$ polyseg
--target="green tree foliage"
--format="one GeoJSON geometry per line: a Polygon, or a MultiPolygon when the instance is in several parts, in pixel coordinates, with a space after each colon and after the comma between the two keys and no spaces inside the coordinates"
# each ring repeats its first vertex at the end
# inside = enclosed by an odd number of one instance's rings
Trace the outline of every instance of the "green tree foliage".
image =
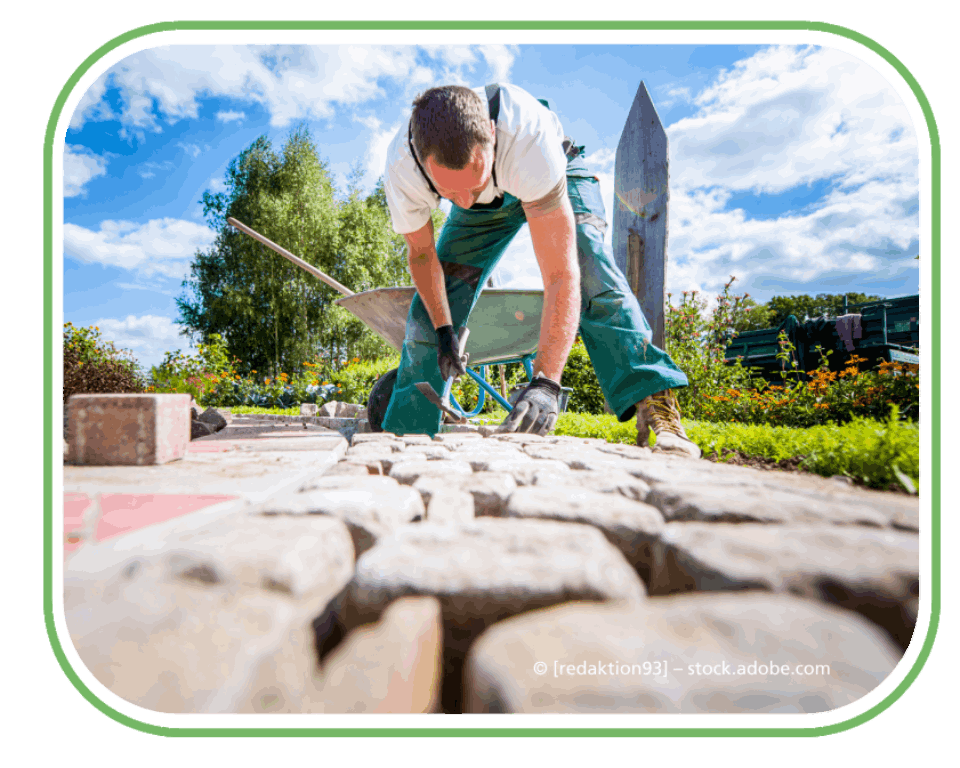
{"type": "MultiPolygon", "coordinates": [[[[324,360],[334,371],[354,357],[378,357],[390,351],[387,345],[353,316],[333,303],[341,296],[336,291],[226,223],[233,216],[353,290],[409,284],[403,238],[392,231],[382,183],[367,197],[360,192],[360,168],[355,168],[345,193],[338,189],[308,130],[303,125],[293,130],[278,153],[263,135],[232,160],[225,175],[226,192],[203,194],[204,215],[218,236],[210,250],[197,252],[178,302],[180,326],[203,343],[219,333],[226,341],[231,356],[238,358],[237,371],[246,374],[255,371],[277,377],[282,371],[301,372],[306,361],[324,360]]],[[[434,222],[439,227],[442,214],[434,222]]]]}
{"type": "Polygon", "coordinates": [[[746,293],[741,302],[742,314],[738,313],[734,316],[733,330],[737,333],[768,328],[774,325],[773,320],[776,312],[767,304],[759,304],[746,293]]]}
{"type": "MultiPolygon", "coordinates": [[[[825,316],[835,317],[843,314],[844,294],[817,294],[815,298],[805,294],[796,296],[775,296],[770,299],[765,306],[770,312],[767,326],[757,327],[777,327],[791,314],[795,316],[802,322],[806,320],[825,316]]],[[[848,307],[864,302],[879,300],[884,297],[852,292],[846,294],[848,307]]]]}

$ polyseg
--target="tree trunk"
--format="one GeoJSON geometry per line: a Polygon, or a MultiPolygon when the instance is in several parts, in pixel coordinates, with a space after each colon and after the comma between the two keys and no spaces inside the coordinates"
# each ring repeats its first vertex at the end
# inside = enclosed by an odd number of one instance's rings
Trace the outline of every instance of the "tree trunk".
{"type": "Polygon", "coordinates": [[[271,274],[274,278],[272,287],[273,307],[274,342],[275,350],[275,357],[273,375],[275,379],[278,376],[280,371],[279,348],[278,327],[278,310],[276,298],[276,287],[275,270],[271,261],[271,274]]]}

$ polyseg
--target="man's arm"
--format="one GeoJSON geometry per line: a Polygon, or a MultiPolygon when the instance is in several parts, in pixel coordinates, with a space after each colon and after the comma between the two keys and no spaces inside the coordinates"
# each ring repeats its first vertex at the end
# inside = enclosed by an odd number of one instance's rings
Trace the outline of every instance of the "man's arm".
{"type": "Polygon", "coordinates": [[[445,277],[436,253],[433,223],[431,218],[421,229],[404,235],[408,249],[408,265],[415,286],[423,302],[435,329],[452,323],[445,287],[445,277]]]}
{"type": "Polygon", "coordinates": [[[580,276],[577,254],[574,216],[568,199],[564,196],[561,205],[549,213],[528,219],[534,250],[542,275],[545,289],[543,315],[541,322],[539,347],[534,369],[556,382],[560,381],[563,369],[576,336],[580,315],[580,276]]]}

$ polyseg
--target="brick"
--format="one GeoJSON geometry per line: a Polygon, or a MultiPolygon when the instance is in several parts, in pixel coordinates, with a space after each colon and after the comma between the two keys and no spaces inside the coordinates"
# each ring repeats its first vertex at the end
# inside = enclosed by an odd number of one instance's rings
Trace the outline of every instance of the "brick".
{"type": "Polygon", "coordinates": [[[363,463],[369,466],[379,464],[384,474],[389,474],[394,466],[402,463],[413,462],[423,462],[428,460],[427,454],[419,451],[400,451],[396,452],[385,450],[353,454],[349,457],[350,461],[363,463]]]}
{"type": "MultiPolygon", "coordinates": [[[[626,559],[638,572],[645,581],[649,581],[651,565],[653,561],[652,546],[658,539],[665,526],[664,520],[658,509],[648,504],[632,500],[614,493],[601,493],[585,489],[572,484],[567,486],[528,486],[518,489],[510,496],[506,506],[505,515],[513,518],[555,520],[589,524],[598,528],[612,544],[618,547],[626,559]]],[[[572,472],[569,477],[576,477],[577,472],[572,472]]]]}
{"type": "Polygon", "coordinates": [[[422,520],[425,510],[420,494],[411,488],[399,485],[389,477],[368,476],[351,478],[354,482],[348,486],[320,487],[300,493],[279,495],[251,509],[251,513],[257,515],[323,515],[338,518],[346,524],[352,536],[357,556],[369,549],[381,538],[407,523],[422,520]]]}
{"type": "Polygon", "coordinates": [[[375,443],[383,441],[391,441],[399,439],[394,433],[384,432],[356,434],[351,438],[351,445],[354,446],[371,442],[375,443]]]}
{"type": "Polygon", "coordinates": [[[882,683],[893,671],[902,654],[874,626],[856,614],[792,596],[747,592],[684,595],[650,599],[636,605],[570,603],[507,619],[491,627],[471,648],[465,669],[466,712],[527,713],[675,713],[730,714],[827,712],[858,700],[882,683]],[[808,674],[796,674],[797,665],[810,665],[808,674]]]}
{"type": "Polygon", "coordinates": [[[166,712],[298,711],[316,659],[312,644],[312,618],[349,580],[353,567],[352,544],[344,524],[333,519],[241,518],[211,520],[208,525],[170,540],[158,554],[128,547],[126,560],[90,571],[68,570],[65,575],[64,600],[67,628],[82,660],[98,680],[117,695],[150,710],[166,712]]]}
{"type": "Polygon", "coordinates": [[[189,395],[157,394],[110,394],[106,395],[73,395],[68,402],[69,462],[78,465],[154,465],[163,464],[182,458],[190,441],[191,428],[189,395]]]}
{"type": "Polygon", "coordinates": [[[358,461],[350,460],[343,460],[339,462],[327,472],[327,476],[352,476],[383,475],[382,466],[379,461],[373,460],[362,460],[358,461]]]}
{"type": "Polygon", "coordinates": [[[423,434],[407,434],[409,435],[404,435],[399,438],[406,445],[428,445],[434,442],[429,435],[423,434]]]}
{"type": "Polygon", "coordinates": [[[910,603],[919,597],[919,539],[915,534],[898,531],[824,525],[819,527],[687,522],[668,524],[655,544],[650,593],[660,595],[689,591],[724,591],[756,589],[790,593],[833,604],[860,614],[887,630],[900,647],[905,650],[912,636],[917,616],[910,603]]]}
{"type": "Polygon", "coordinates": [[[634,602],[645,600],[645,588],[619,551],[590,526],[549,521],[482,518],[460,525],[425,523],[401,526],[358,559],[352,581],[324,610],[316,622],[318,648],[323,658],[334,649],[339,639],[358,626],[378,620],[393,600],[408,595],[434,595],[440,602],[444,624],[444,674],[441,700],[444,712],[459,712],[462,702],[462,664],[468,647],[487,627],[517,613],[569,601],[599,601],[621,598],[634,602]]]}
{"type": "Polygon", "coordinates": [[[393,602],[378,623],[356,628],[324,663],[321,688],[313,695],[320,707],[308,705],[303,711],[316,711],[328,713],[417,713],[434,712],[438,708],[441,676],[442,627],[440,606],[436,599],[429,597],[406,597],[393,602]]]}
{"type": "Polygon", "coordinates": [[[472,430],[460,431],[442,432],[434,436],[434,441],[443,444],[448,445],[458,444],[469,440],[470,442],[483,440],[483,437],[477,432],[472,430]]]}
{"type": "Polygon", "coordinates": [[[430,460],[410,461],[394,464],[389,472],[390,476],[407,485],[413,485],[419,477],[429,475],[437,476],[460,475],[468,475],[472,473],[472,469],[468,463],[462,461],[448,460],[430,460]]]}
{"type": "Polygon", "coordinates": [[[473,520],[475,516],[474,501],[471,493],[447,487],[439,490],[431,495],[426,514],[426,520],[431,523],[452,524],[461,524],[473,520]]]}

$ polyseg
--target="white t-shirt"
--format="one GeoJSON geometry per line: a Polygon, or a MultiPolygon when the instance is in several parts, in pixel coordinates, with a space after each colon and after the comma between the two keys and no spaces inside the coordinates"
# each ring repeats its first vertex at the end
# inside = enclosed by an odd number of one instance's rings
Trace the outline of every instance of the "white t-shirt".
{"type": "MultiPolygon", "coordinates": [[[[494,166],[497,183],[494,193],[498,197],[505,191],[526,204],[541,200],[565,180],[566,158],[562,145],[564,134],[558,117],[519,86],[500,84],[500,109],[496,125],[496,154],[494,166]]],[[[388,149],[385,178],[385,191],[394,229],[398,234],[407,234],[418,230],[427,224],[431,211],[440,207],[440,198],[431,191],[409,150],[408,141],[409,112],[388,149]]],[[[486,101],[485,88],[473,89],[486,101]]]]}

